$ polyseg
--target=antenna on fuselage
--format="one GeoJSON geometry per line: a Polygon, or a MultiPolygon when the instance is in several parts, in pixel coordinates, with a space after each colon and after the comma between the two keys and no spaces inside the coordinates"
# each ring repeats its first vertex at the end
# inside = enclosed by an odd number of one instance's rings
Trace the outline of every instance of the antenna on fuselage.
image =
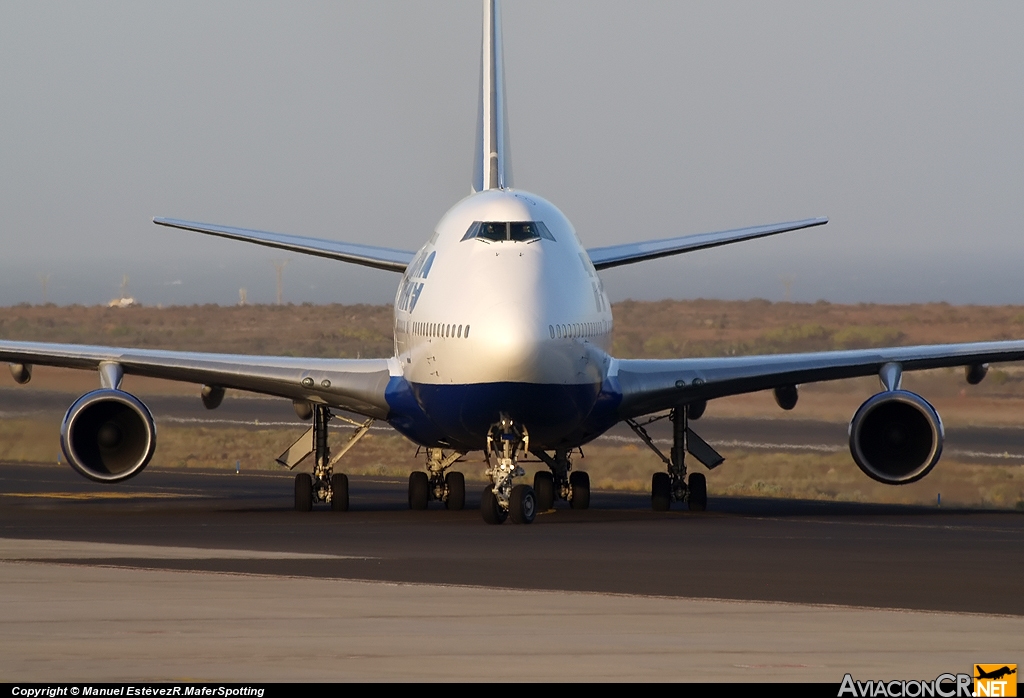
{"type": "Polygon", "coordinates": [[[477,127],[477,143],[473,187],[474,192],[512,187],[512,175],[505,90],[501,24],[499,0],[484,0],[483,33],[480,90],[477,127]]]}

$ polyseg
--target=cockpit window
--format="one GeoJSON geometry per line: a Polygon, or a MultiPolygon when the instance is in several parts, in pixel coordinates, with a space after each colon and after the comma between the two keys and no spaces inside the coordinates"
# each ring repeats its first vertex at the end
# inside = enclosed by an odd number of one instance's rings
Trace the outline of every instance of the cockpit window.
{"type": "Polygon", "coordinates": [[[472,224],[462,239],[463,241],[476,238],[487,241],[502,242],[506,241],[531,242],[542,238],[554,241],[554,237],[543,222],[538,221],[532,222],[478,222],[472,224]]]}
{"type": "Polygon", "coordinates": [[[484,222],[480,224],[477,236],[484,239],[495,241],[501,241],[507,239],[507,223],[494,223],[484,222]]]}

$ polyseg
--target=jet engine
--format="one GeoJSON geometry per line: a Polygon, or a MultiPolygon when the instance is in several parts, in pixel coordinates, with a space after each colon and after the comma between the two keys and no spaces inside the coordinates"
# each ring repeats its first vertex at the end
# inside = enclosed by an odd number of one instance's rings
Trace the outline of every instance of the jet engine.
{"type": "Polygon", "coordinates": [[[101,389],[85,394],[72,404],[65,416],[61,428],[61,447],[69,463],[80,473],[91,480],[107,483],[119,482],[131,478],[143,470],[153,455],[156,444],[156,428],[152,417],[146,406],[131,394],[116,389],[101,389]]]}
{"type": "Polygon", "coordinates": [[[923,478],[939,460],[944,438],[944,431],[940,417],[932,406],[916,393],[900,390],[893,390],[876,394],[862,404],[851,421],[849,429],[850,447],[853,458],[862,471],[873,479],[888,484],[907,484],[923,478]]]}

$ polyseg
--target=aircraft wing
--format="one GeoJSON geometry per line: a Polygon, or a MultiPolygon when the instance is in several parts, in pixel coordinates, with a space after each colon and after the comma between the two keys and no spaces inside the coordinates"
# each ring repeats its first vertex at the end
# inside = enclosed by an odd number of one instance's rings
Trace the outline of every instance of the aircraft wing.
{"type": "Polygon", "coordinates": [[[383,396],[391,374],[391,361],[387,359],[320,359],[183,352],[50,343],[0,341],[0,360],[18,364],[40,365],[99,370],[101,363],[114,363],[120,366],[124,374],[145,376],[249,391],[323,404],[377,418],[385,418],[390,410],[383,396]]]}
{"type": "Polygon", "coordinates": [[[617,377],[623,396],[619,411],[623,419],[668,409],[684,403],[764,390],[782,386],[863,376],[878,375],[883,365],[897,363],[904,371],[1024,360],[1024,340],[919,346],[791,354],[667,360],[617,360],[611,374],[617,377]]]}
{"type": "Polygon", "coordinates": [[[828,218],[814,218],[798,221],[677,237],[659,240],[588,249],[587,252],[595,268],[599,270],[632,263],[750,240],[795,230],[822,225],[828,222],[828,218]]]}
{"type": "Polygon", "coordinates": [[[208,224],[167,218],[157,217],[152,220],[156,224],[230,239],[243,241],[304,254],[323,257],[390,271],[404,272],[415,256],[413,252],[373,246],[348,243],[232,227],[208,224]]]}

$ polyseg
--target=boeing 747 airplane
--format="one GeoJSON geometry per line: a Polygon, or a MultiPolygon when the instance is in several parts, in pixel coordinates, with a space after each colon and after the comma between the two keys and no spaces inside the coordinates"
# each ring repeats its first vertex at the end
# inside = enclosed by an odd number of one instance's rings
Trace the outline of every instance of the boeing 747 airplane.
{"type": "Polygon", "coordinates": [[[587,249],[568,220],[550,201],[512,186],[499,0],[485,0],[480,94],[472,193],[445,214],[419,251],[397,250],[157,217],[157,224],[401,273],[394,305],[394,356],[386,359],[327,359],[214,354],[0,340],[0,360],[7,361],[17,383],[29,382],[34,364],[97,371],[100,387],[73,402],[61,425],[61,448],[71,466],[89,479],[112,484],[139,475],[150,461],[157,444],[154,420],[145,404],[120,388],[125,373],[202,384],[201,400],[213,410],[229,388],[291,399],[299,416],[313,421],[308,432],[277,460],[292,468],[312,454],[313,468],[295,477],[295,509],[308,511],[319,501],[340,512],[349,508],[348,478],[334,467],[376,419],[387,423],[425,451],[425,468],[409,478],[409,507],[422,510],[433,499],[456,511],[465,505],[465,478],[454,467],[472,452],[481,452],[488,465],[480,510],[485,521],[527,523],[562,499],[578,510],[589,507],[590,485],[587,473],[573,468],[573,454],[616,424],[625,421],[665,464],[652,478],[652,507],[664,511],[678,501],[699,512],[708,503],[705,475],[687,472],[688,455],[712,469],[724,459],[690,427],[713,398],[771,389],[781,409],[793,409],[801,383],[878,375],[882,389],[854,413],[848,442],[854,460],[868,477],[897,486],[926,476],[940,458],[944,435],[940,417],[925,399],[901,388],[902,371],[964,365],[968,383],[982,381],[990,362],[1024,360],[1024,341],[954,344],[781,355],[655,360],[620,360],[610,355],[613,320],[600,270],[823,225],[823,218],[587,249]],[[658,419],[671,419],[674,444],[666,455],[648,437],[645,426],[658,419]],[[332,456],[327,435],[330,421],[350,420],[354,433],[332,456]],[[531,456],[549,466],[526,484],[520,461],[531,456]],[[365,422],[341,417],[341,411],[362,415],[365,422]]]}

